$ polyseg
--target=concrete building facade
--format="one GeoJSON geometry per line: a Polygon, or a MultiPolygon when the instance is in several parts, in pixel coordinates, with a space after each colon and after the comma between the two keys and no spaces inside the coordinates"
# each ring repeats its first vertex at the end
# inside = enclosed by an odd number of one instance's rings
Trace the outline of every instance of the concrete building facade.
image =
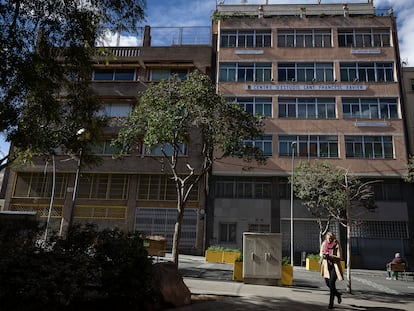
{"type": "MultiPolygon", "coordinates": [[[[389,12],[377,15],[372,0],[364,3],[343,4],[261,5],[233,5],[219,4],[213,18],[213,28],[217,89],[231,101],[235,101],[248,111],[266,116],[265,135],[250,143],[261,147],[268,157],[266,166],[247,165],[235,159],[221,160],[214,165],[209,205],[207,243],[241,248],[243,231],[278,232],[283,233],[283,255],[290,256],[291,215],[293,209],[295,263],[300,263],[302,252],[315,253],[319,251],[318,227],[315,221],[297,199],[291,202],[288,178],[300,161],[327,161],[347,169],[353,174],[365,180],[378,180],[374,187],[378,209],[373,213],[360,214],[361,225],[353,229],[352,243],[353,267],[383,268],[385,258],[399,250],[406,257],[411,256],[409,217],[409,210],[413,210],[411,185],[404,183],[402,177],[406,173],[407,145],[405,134],[403,97],[401,93],[400,61],[395,17],[389,12]]],[[[337,225],[330,228],[344,240],[345,236],[343,228],[337,225]]]]}
{"type": "MultiPolygon", "coordinates": [[[[160,235],[167,238],[167,247],[171,247],[173,233],[177,214],[175,185],[168,174],[168,167],[163,165],[161,153],[154,152],[148,156],[144,151],[145,146],[140,142],[135,152],[121,159],[115,160],[110,142],[117,134],[120,118],[128,116],[133,106],[137,104],[139,93],[145,90],[147,85],[177,75],[183,79],[190,71],[197,69],[207,74],[211,74],[211,61],[212,53],[210,28],[171,28],[163,32],[156,28],[152,30],[157,35],[151,34],[150,27],[145,27],[142,46],[136,47],[109,47],[112,57],[100,57],[96,58],[92,81],[92,88],[104,104],[100,112],[110,118],[103,142],[94,142],[94,154],[100,156],[103,162],[91,167],[80,165],[78,187],[75,188],[78,160],[76,156],[71,158],[64,154],[56,155],[52,166],[51,158],[47,163],[42,159],[35,159],[34,166],[9,168],[5,198],[5,209],[15,211],[36,211],[42,220],[46,221],[51,205],[51,229],[57,231],[66,229],[69,223],[90,222],[106,228],[117,227],[126,230],[136,230],[149,235],[160,235]],[[51,195],[53,180],[53,166],[56,171],[55,193],[51,202],[51,195]],[[197,41],[192,40],[194,33],[197,33],[197,41]],[[76,188],[75,201],[73,195],[76,188]]],[[[201,211],[205,203],[204,186],[201,182],[199,187],[194,190],[187,205],[182,230],[181,244],[182,251],[202,252],[204,237],[204,223],[201,211]]],[[[183,156],[193,163],[198,160],[200,144],[189,144],[183,156]]],[[[182,174],[189,172],[182,166],[182,174]]]]}

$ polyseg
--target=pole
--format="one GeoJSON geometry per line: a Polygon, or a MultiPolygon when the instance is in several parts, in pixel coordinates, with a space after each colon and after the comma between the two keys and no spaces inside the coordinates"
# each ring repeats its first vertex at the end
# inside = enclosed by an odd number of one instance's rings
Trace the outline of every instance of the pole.
{"type": "Polygon", "coordinates": [[[52,189],[49,208],[47,221],[45,231],[44,240],[46,241],[48,233],[48,229],[50,222],[52,209],[53,207],[55,190],[56,178],[55,159],[54,154],[52,154],[52,189]]]}
{"type": "Polygon", "coordinates": [[[293,268],[294,264],[294,243],[293,241],[294,237],[293,228],[294,230],[293,213],[293,205],[294,201],[293,190],[294,168],[294,162],[295,150],[296,142],[292,142],[291,145],[291,150],[292,154],[291,161],[291,182],[290,205],[290,224],[291,238],[290,236],[291,242],[291,247],[290,245],[291,251],[291,256],[290,254],[291,260],[291,265],[293,268]]]}
{"type": "Polygon", "coordinates": [[[82,152],[82,148],[80,148],[79,153],[79,155],[77,167],[75,178],[74,187],[73,191],[72,200],[71,213],[68,226],[68,231],[71,226],[73,222],[73,218],[75,213],[76,201],[77,191],[79,182],[79,178],[81,165],[82,152]]]}

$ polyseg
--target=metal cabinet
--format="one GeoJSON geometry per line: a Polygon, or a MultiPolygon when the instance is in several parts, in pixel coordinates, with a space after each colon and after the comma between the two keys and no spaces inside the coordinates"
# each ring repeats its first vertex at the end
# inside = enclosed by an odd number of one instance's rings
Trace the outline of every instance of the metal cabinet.
{"type": "Polygon", "coordinates": [[[245,283],[269,285],[279,285],[281,277],[282,257],[282,233],[261,233],[243,232],[243,279],[245,283]]]}

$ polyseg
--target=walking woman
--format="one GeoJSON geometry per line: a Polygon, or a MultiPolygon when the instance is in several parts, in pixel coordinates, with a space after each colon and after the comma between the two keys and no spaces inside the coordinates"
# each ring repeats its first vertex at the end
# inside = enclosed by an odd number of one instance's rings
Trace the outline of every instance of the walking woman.
{"type": "Polygon", "coordinates": [[[336,279],[343,280],[343,272],[340,263],[342,259],[342,251],[340,243],[336,239],[335,235],[331,232],[328,232],[325,237],[325,239],[321,245],[320,252],[320,256],[322,260],[321,265],[321,274],[330,290],[329,309],[332,309],[334,306],[334,298],[337,297],[338,304],[340,304],[342,300],[341,294],[337,291],[336,286],[336,279]]]}

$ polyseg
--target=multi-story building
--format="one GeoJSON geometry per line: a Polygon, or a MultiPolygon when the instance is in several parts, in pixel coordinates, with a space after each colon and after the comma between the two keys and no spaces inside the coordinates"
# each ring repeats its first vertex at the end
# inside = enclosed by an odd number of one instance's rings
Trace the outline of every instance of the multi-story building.
{"type": "MultiPolygon", "coordinates": [[[[55,193],[51,204],[52,176],[53,166],[51,162],[47,164],[40,159],[35,159],[35,166],[9,168],[9,172],[5,194],[5,209],[16,211],[37,211],[43,221],[48,218],[50,204],[52,208],[51,229],[56,230],[67,227],[73,215],[73,222],[91,222],[103,227],[116,227],[144,232],[148,235],[163,235],[171,245],[177,213],[175,184],[163,170],[160,150],[156,150],[149,156],[144,151],[144,147],[141,143],[136,152],[125,157],[121,160],[114,160],[112,156],[114,150],[110,145],[111,139],[116,136],[120,118],[128,116],[132,108],[137,102],[140,92],[145,90],[147,84],[166,79],[173,75],[183,78],[192,70],[197,69],[210,75],[212,53],[210,28],[151,28],[147,26],[143,32],[141,47],[113,47],[109,49],[115,57],[97,58],[92,78],[94,91],[105,104],[101,112],[110,118],[109,126],[105,131],[106,140],[94,143],[94,153],[102,158],[100,165],[91,167],[81,165],[78,186],[75,187],[77,166],[77,161],[70,160],[67,155],[57,155],[55,161],[56,180],[55,185],[55,193]],[[76,196],[72,196],[75,188],[76,196]]],[[[202,183],[193,192],[187,205],[182,228],[181,248],[202,251],[204,238],[204,222],[201,211],[204,206],[204,187],[202,183]]],[[[190,161],[197,160],[200,153],[198,149],[201,144],[188,144],[182,157],[188,157],[190,161]]]]}
{"type": "MultiPolygon", "coordinates": [[[[231,101],[235,101],[248,111],[266,116],[265,135],[250,143],[262,147],[268,158],[266,165],[245,164],[233,158],[221,160],[214,165],[211,191],[208,202],[208,214],[207,243],[241,248],[243,231],[280,232],[283,236],[283,255],[290,256],[291,220],[294,225],[293,238],[295,263],[299,264],[302,252],[315,253],[319,251],[318,227],[314,219],[296,198],[292,204],[288,178],[300,161],[324,160],[344,168],[364,180],[379,180],[374,185],[377,208],[376,212],[360,215],[361,225],[353,228],[352,239],[353,267],[383,268],[385,259],[398,250],[407,258],[411,256],[408,214],[413,208],[412,186],[403,182],[403,176],[406,172],[407,154],[404,119],[404,108],[400,82],[400,65],[396,21],[391,11],[377,14],[371,0],[365,3],[339,4],[293,4],[233,5],[219,4],[213,18],[213,28],[217,89],[231,101]],[[289,216],[293,209],[293,219],[289,216]]],[[[331,228],[345,242],[344,230],[337,224],[331,228]]]]}

